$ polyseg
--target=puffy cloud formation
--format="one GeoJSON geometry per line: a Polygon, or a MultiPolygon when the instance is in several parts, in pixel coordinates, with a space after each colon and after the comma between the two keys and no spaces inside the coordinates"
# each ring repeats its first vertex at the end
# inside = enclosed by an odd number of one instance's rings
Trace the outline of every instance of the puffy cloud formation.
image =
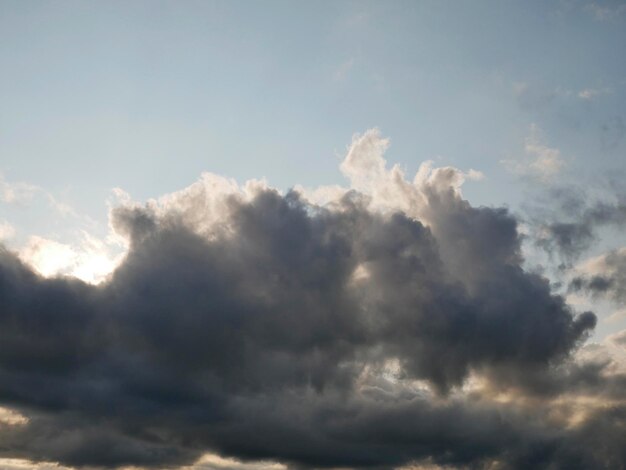
{"type": "Polygon", "coordinates": [[[413,181],[407,181],[399,167],[387,168],[383,155],[388,143],[374,130],[355,137],[341,168],[352,184],[350,188],[299,189],[282,194],[258,180],[242,185],[208,173],[189,188],[143,205],[126,200],[111,211],[111,227],[129,243],[127,256],[105,282],[93,286],[71,277],[44,278],[7,249],[0,252],[0,402],[20,419],[0,424],[0,456],[74,466],[171,468],[192,464],[209,452],[242,461],[271,461],[294,467],[398,467],[422,463],[479,468],[620,468],[626,465],[624,442],[626,423],[622,375],[607,375],[608,362],[575,360],[574,354],[596,323],[592,312],[576,314],[540,275],[524,271],[516,220],[503,208],[472,207],[459,192],[464,179],[477,174],[424,164],[413,181]]]}

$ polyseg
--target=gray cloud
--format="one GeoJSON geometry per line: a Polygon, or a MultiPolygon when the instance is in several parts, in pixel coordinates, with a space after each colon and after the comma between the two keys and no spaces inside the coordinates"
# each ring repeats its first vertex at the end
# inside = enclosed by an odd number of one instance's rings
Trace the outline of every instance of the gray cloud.
{"type": "Polygon", "coordinates": [[[539,232],[537,244],[550,253],[557,253],[566,260],[570,261],[574,260],[591,247],[592,243],[597,239],[598,231],[605,227],[618,228],[626,227],[626,196],[618,191],[610,197],[590,202],[583,189],[574,187],[567,187],[553,189],[550,194],[551,202],[555,208],[552,213],[548,213],[544,210],[532,214],[533,224],[539,227],[539,232]]]}
{"type": "Polygon", "coordinates": [[[208,173],[187,189],[141,206],[125,198],[111,213],[111,227],[130,245],[126,257],[106,281],[94,287],[72,278],[42,278],[9,251],[0,251],[0,405],[12,410],[10,424],[0,422],[0,456],[50,462],[79,467],[121,467],[172,468],[193,464],[206,452],[235,458],[242,462],[274,461],[296,468],[346,467],[393,468],[420,462],[464,468],[606,468],[623,466],[623,425],[609,418],[608,405],[621,417],[625,379],[603,358],[580,362],[578,349],[596,324],[593,312],[576,314],[561,297],[552,293],[547,279],[524,270],[517,222],[506,209],[473,207],[461,197],[460,187],[466,175],[453,168],[422,167],[411,183],[397,166],[387,170],[382,154],[388,143],[374,130],[355,138],[341,167],[354,189],[334,187],[280,194],[257,181],[242,186],[208,173]]]}
{"type": "Polygon", "coordinates": [[[597,298],[600,297],[608,299],[617,304],[622,305],[626,304],[626,249],[612,251],[603,255],[595,262],[593,267],[587,272],[574,277],[569,286],[570,290],[586,292],[597,298]]]}
{"type": "Polygon", "coordinates": [[[192,462],[207,450],[245,459],[270,459],[306,467],[397,466],[422,459],[453,465],[483,465],[495,459],[507,461],[513,468],[556,458],[568,433],[545,423],[536,426],[515,410],[453,397],[471,373],[485,374],[498,381],[533,388],[532,373],[550,376],[553,364],[565,360],[596,322],[593,313],[575,316],[560,297],[552,294],[546,280],[521,268],[520,242],[514,219],[503,209],[473,208],[452,189],[432,184],[426,188],[428,226],[400,212],[382,213],[368,209],[368,198],[349,191],[332,210],[310,204],[293,192],[283,196],[267,188],[246,201],[230,196],[223,228],[207,238],[189,225],[183,211],[121,206],[112,213],[112,226],[130,238],[130,252],[108,282],[94,287],[69,278],[43,279],[5,250],[0,257],[0,401],[29,417],[29,423],[1,429],[4,455],[66,464],[115,467],[128,464],[168,467],[192,462]],[[389,383],[380,373],[392,360],[397,366],[396,378],[389,383]],[[426,381],[440,397],[409,387],[416,380],[426,381]]]}

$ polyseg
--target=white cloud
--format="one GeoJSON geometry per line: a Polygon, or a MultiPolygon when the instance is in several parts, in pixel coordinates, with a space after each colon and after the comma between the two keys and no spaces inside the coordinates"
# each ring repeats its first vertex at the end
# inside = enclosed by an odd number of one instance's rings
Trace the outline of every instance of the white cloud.
{"type": "Polygon", "coordinates": [[[61,274],[69,274],[75,262],[76,252],[68,245],[37,236],[31,236],[26,246],[20,250],[20,255],[23,260],[32,266],[42,275],[46,277],[61,274]]]}
{"type": "Polygon", "coordinates": [[[11,204],[25,203],[31,200],[37,192],[41,191],[40,187],[24,182],[7,182],[0,173],[0,201],[11,204]]]}
{"type": "Polygon", "coordinates": [[[74,470],[69,467],[63,466],[55,463],[37,462],[33,462],[25,459],[9,458],[0,458],[0,469],[5,470],[74,470]]]}
{"type": "Polygon", "coordinates": [[[22,260],[33,267],[38,273],[45,277],[58,276],[70,276],[78,278],[88,283],[97,284],[105,280],[108,276],[122,260],[123,254],[115,254],[108,244],[86,232],[82,232],[82,238],[79,243],[72,245],[63,243],[37,236],[31,236],[26,245],[19,250],[19,255],[22,260]]]}
{"type": "Polygon", "coordinates": [[[412,181],[407,179],[402,168],[396,164],[388,168],[384,155],[390,144],[389,139],[382,138],[378,129],[370,129],[361,135],[355,134],[346,156],[340,166],[341,171],[350,181],[349,189],[357,190],[370,198],[370,209],[386,212],[401,210],[408,215],[428,224],[430,219],[430,211],[427,194],[430,190],[445,191],[451,190],[460,195],[462,185],[466,179],[481,179],[483,174],[475,170],[471,170],[467,173],[452,167],[443,167],[435,168],[432,161],[422,162],[412,181]]]}
{"type": "Polygon", "coordinates": [[[245,462],[231,458],[222,457],[216,454],[204,454],[194,465],[187,467],[181,467],[181,470],[285,470],[288,468],[284,465],[279,463],[268,461],[263,461],[245,462]]]}
{"type": "MultiPolygon", "coordinates": [[[[350,190],[356,190],[368,198],[370,209],[384,212],[402,210],[408,215],[428,223],[427,199],[425,192],[431,189],[460,193],[460,189],[465,180],[479,180],[485,177],[481,172],[471,169],[467,173],[452,167],[434,168],[432,160],[422,163],[412,181],[406,178],[403,170],[397,164],[388,169],[384,154],[389,146],[389,139],[382,138],[378,129],[371,129],[362,134],[355,134],[346,151],[346,155],[340,166],[340,170],[349,181],[347,188],[338,185],[307,188],[297,185],[293,189],[312,204],[333,207],[350,190]]],[[[270,188],[265,180],[251,180],[239,185],[235,180],[210,173],[203,173],[198,181],[188,187],[142,204],[133,200],[129,194],[117,187],[114,191],[115,199],[108,204],[112,207],[140,208],[144,206],[159,216],[174,214],[195,231],[209,238],[221,231],[229,231],[228,223],[231,200],[250,201],[261,191],[270,188]]]]}
{"type": "Polygon", "coordinates": [[[347,191],[347,189],[338,185],[322,186],[312,189],[304,187],[300,185],[295,185],[294,190],[303,196],[307,200],[314,204],[321,206],[327,205],[341,198],[347,191]]]}
{"type": "Polygon", "coordinates": [[[16,411],[5,407],[0,407],[0,425],[6,425],[13,426],[20,425],[28,423],[28,418],[27,418],[16,411]]]}
{"type": "Polygon", "coordinates": [[[476,181],[480,181],[485,179],[485,174],[480,171],[472,169],[470,169],[466,175],[466,178],[469,180],[476,181]]]}
{"type": "Polygon", "coordinates": [[[527,154],[534,158],[529,163],[530,171],[543,178],[550,177],[559,172],[564,165],[564,162],[561,157],[558,149],[549,147],[540,143],[539,136],[540,131],[536,125],[532,125],[530,136],[526,139],[525,150],[527,154]]]}
{"type": "Polygon", "coordinates": [[[51,208],[64,217],[70,216],[75,217],[79,217],[76,211],[68,204],[61,201],[51,193],[40,187],[30,183],[18,181],[19,182],[10,182],[5,180],[1,173],[0,175],[0,201],[9,204],[19,204],[23,205],[28,204],[37,198],[43,198],[51,208]]]}
{"type": "Polygon", "coordinates": [[[75,209],[68,204],[60,201],[51,194],[49,193],[45,193],[48,200],[50,206],[57,212],[64,217],[72,216],[73,217],[79,217],[79,216],[75,209]]]}
{"type": "Polygon", "coordinates": [[[565,165],[565,162],[561,156],[560,150],[556,148],[552,148],[542,143],[540,138],[541,132],[537,125],[531,124],[529,136],[526,138],[524,146],[525,155],[522,159],[502,160],[500,161],[511,172],[545,182],[558,175],[565,165]]]}
{"type": "Polygon", "coordinates": [[[608,4],[605,2],[593,2],[585,5],[585,10],[592,14],[596,20],[601,21],[611,21],[616,19],[620,17],[626,13],[626,3],[619,3],[614,5],[608,4]]]}
{"type": "MultiPolygon", "coordinates": [[[[412,181],[406,178],[403,170],[397,164],[388,169],[384,154],[389,145],[389,140],[381,137],[378,129],[370,129],[361,135],[355,134],[340,168],[350,183],[348,187],[336,186],[324,186],[312,189],[296,186],[295,190],[311,203],[332,208],[351,188],[367,196],[370,209],[384,212],[402,210],[409,216],[429,224],[429,210],[426,192],[433,190],[452,191],[460,195],[460,188],[465,180],[479,180],[485,178],[481,172],[471,169],[467,173],[451,167],[434,168],[432,161],[423,162],[412,181]]],[[[219,233],[230,230],[228,223],[232,200],[250,201],[261,191],[270,187],[264,180],[251,180],[239,185],[235,180],[210,173],[203,173],[198,181],[183,189],[148,201],[144,204],[134,201],[128,193],[118,187],[113,190],[113,200],[108,202],[111,210],[115,207],[137,208],[146,207],[157,215],[174,215],[194,230],[210,239],[219,233]]],[[[104,239],[97,238],[84,231],[77,243],[69,244],[38,236],[32,236],[24,247],[18,251],[21,258],[43,276],[73,276],[93,284],[104,281],[122,260],[128,247],[128,240],[112,226],[109,235],[104,239]]],[[[72,209],[56,208],[60,212],[75,214],[72,209]]]]}
{"type": "Polygon", "coordinates": [[[581,99],[586,100],[590,100],[600,95],[607,94],[611,93],[611,90],[607,88],[599,89],[591,88],[587,88],[578,92],[577,96],[581,99]]]}

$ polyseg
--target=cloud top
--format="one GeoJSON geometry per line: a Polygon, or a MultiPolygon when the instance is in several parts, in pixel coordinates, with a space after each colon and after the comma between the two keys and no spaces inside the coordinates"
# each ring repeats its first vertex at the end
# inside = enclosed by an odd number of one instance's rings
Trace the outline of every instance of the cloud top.
{"type": "Polygon", "coordinates": [[[411,182],[396,165],[389,170],[383,157],[389,143],[374,130],[355,137],[340,168],[351,182],[351,188],[327,188],[323,205],[315,198],[321,193],[295,189],[283,195],[260,180],[242,185],[209,173],[188,188],[141,206],[126,198],[111,211],[111,226],[129,245],[127,256],[106,281],[94,287],[69,277],[43,278],[7,250],[0,251],[0,401],[25,417],[25,421],[0,428],[3,456],[57,462],[74,466],[120,467],[126,465],[169,468],[192,463],[209,451],[241,460],[270,460],[297,467],[395,467],[419,462],[480,467],[502,462],[503,468],[625,462],[618,444],[622,420],[610,421],[594,408],[575,430],[565,417],[545,416],[542,406],[573,393],[600,393],[589,384],[601,380],[602,365],[571,366],[572,355],[596,324],[593,312],[576,314],[540,275],[524,271],[516,219],[503,208],[472,207],[461,195],[460,187],[467,174],[453,168],[435,168],[425,163],[411,182]],[[578,444],[599,429],[608,441],[602,449],[584,449],[578,444]],[[531,396],[537,406],[525,408],[531,396]]]}

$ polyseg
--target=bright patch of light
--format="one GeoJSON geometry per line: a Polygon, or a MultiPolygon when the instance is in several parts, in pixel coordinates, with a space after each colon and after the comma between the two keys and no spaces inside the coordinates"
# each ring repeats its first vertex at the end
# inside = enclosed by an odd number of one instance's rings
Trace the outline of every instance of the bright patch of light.
{"type": "Polygon", "coordinates": [[[370,276],[370,274],[366,267],[362,264],[359,264],[356,268],[352,274],[351,278],[352,282],[357,282],[368,279],[370,276]]]}
{"type": "Polygon", "coordinates": [[[9,458],[0,458],[0,469],[5,470],[72,470],[68,467],[62,466],[58,464],[54,463],[38,463],[30,461],[25,459],[9,458]]]}
{"type": "Polygon", "coordinates": [[[267,461],[245,462],[230,458],[222,457],[216,454],[205,454],[192,466],[188,467],[184,467],[180,470],[266,470],[286,470],[286,466],[277,462],[267,461]]]}
{"type": "Polygon", "coordinates": [[[16,411],[4,407],[0,407],[0,425],[12,425],[10,426],[25,424],[28,422],[28,418],[27,418],[16,411]]]}
{"type": "Polygon", "coordinates": [[[62,276],[75,277],[91,284],[97,284],[105,280],[110,273],[117,267],[123,258],[123,254],[114,255],[105,243],[83,232],[83,238],[80,244],[74,245],[65,244],[52,240],[36,236],[30,237],[26,246],[19,251],[20,258],[35,269],[39,274],[45,277],[62,276]]]}

